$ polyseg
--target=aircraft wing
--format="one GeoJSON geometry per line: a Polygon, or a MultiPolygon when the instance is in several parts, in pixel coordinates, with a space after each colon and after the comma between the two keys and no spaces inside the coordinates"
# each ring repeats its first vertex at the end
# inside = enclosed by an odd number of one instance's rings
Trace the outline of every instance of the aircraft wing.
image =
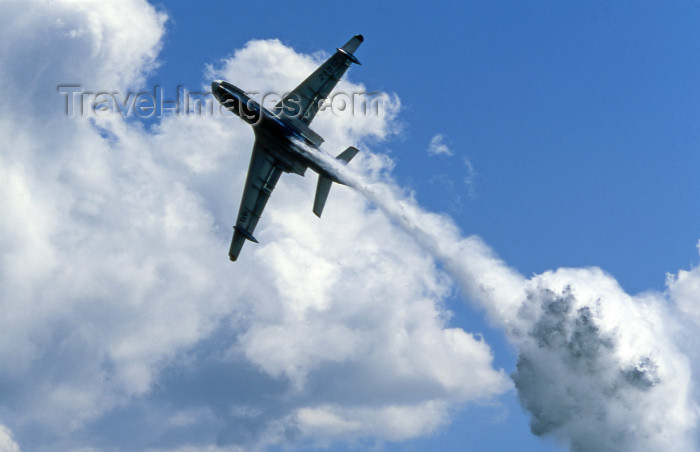
{"type": "Polygon", "coordinates": [[[363,41],[362,35],[356,35],[337,51],[297,87],[283,98],[274,108],[275,112],[287,118],[300,121],[307,125],[313,120],[321,104],[328,96],[337,83],[352,63],[361,64],[353,54],[363,41]]]}
{"type": "Polygon", "coordinates": [[[253,149],[251,159],[243,193],[229,253],[230,260],[235,262],[246,239],[258,243],[253,234],[254,230],[270,195],[283,171],[277,166],[274,157],[256,140],[253,149]]]}

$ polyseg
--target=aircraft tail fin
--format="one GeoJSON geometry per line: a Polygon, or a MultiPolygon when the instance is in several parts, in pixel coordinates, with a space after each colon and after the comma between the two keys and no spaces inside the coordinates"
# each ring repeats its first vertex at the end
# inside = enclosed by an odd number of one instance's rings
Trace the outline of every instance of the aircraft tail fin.
{"type": "MultiPolygon", "coordinates": [[[[314,214],[320,218],[323,210],[332,184],[334,180],[327,176],[322,174],[319,174],[313,209],[314,214]]],[[[359,151],[357,148],[350,146],[335,158],[344,164],[346,164],[356,156],[359,151]]],[[[335,182],[343,184],[342,182],[335,180],[335,182]]]]}

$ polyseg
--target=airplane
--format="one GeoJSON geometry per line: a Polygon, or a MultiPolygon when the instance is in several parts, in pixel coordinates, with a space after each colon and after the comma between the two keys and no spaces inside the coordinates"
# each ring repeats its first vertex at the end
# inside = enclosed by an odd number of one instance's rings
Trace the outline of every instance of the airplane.
{"type": "MultiPolygon", "coordinates": [[[[213,94],[221,104],[253,127],[255,139],[245,185],[229,251],[230,261],[236,261],[246,240],[258,243],[253,233],[265,206],[282,172],[303,175],[308,167],[319,174],[313,208],[313,212],[320,218],[333,182],[343,184],[332,174],[310,158],[303,148],[303,143],[321,152],[320,146],[325,140],[308,127],[321,105],[351,64],[361,64],[353,54],[365,38],[358,34],[341,47],[299,85],[284,97],[270,111],[251,98],[241,89],[223,80],[213,81],[211,86],[213,94]]],[[[339,163],[347,164],[359,151],[351,146],[336,157],[339,163]]]]}

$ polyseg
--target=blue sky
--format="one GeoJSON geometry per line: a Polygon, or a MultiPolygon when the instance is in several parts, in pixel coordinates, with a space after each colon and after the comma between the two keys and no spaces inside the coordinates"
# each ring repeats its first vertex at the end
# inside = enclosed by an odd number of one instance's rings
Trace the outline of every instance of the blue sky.
{"type": "Polygon", "coordinates": [[[697,5],[685,1],[663,6],[656,2],[611,5],[606,2],[579,4],[547,2],[447,2],[432,6],[357,2],[331,6],[310,1],[301,10],[297,5],[239,4],[230,12],[225,26],[212,25],[212,17],[233,7],[227,2],[212,2],[203,7],[169,1],[162,5],[171,17],[161,58],[165,64],[152,78],[166,86],[202,84],[202,66],[228,55],[249,40],[277,38],[301,52],[328,51],[356,33],[363,33],[367,40],[361,51],[363,66],[352,70],[351,76],[369,87],[399,94],[404,132],[382,146],[398,160],[395,174],[400,182],[415,189],[422,205],[449,213],[464,229],[484,237],[510,264],[527,274],[562,266],[599,265],[612,273],[632,292],[663,287],[665,273],[696,262],[697,210],[676,207],[696,204],[699,189],[695,172],[699,158],[694,146],[698,141],[698,72],[697,5]],[[455,206],[453,192],[430,181],[431,176],[445,174],[459,182],[465,171],[456,159],[430,158],[423,151],[435,134],[442,134],[458,157],[470,160],[476,171],[474,200],[462,194],[463,206],[455,206]],[[674,231],[669,230],[668,218],[674,218],[674,231]]]}
{"type": "Polygon", "coordinates": [[[390,2],[200,2],[122,2],[0,2],[0,27],[9,46],[0,49],[2,97],[18,101],[0,109],[0,178],[1,232],[0,305],[6,337],[0,352],[0,449],[13,451],[96,450],[190,451],[211,450],[561,451],[697,449],[697,327],[700,322],[699,212],[700,198],[700,4],[696,2],[445,2],[433,5],[390,2]],[[354,144],[364,152],[351,166],[365,186],[358,191],[335,187],[320,223],[310,212],[315,176],[284,175],[259,226],[261,245],[246,244],[241,262],[229,263],[225,256],[253,139],[248,127],[236,118],[124,118],[117,114],[67,119],[56,86],[76,84],[94,90],[137,92],[159,85],[170,98],[180,85],[197,92],[219,77],[247,90],[290,89],[323,58],[358,32],[366,38],[340,89],[387,93],[388,114],[380,118],[321,117],[311,126],[324,136],[330,154],[354,144]],[[431,153],[431,143],[447,147],[431,153]]]}

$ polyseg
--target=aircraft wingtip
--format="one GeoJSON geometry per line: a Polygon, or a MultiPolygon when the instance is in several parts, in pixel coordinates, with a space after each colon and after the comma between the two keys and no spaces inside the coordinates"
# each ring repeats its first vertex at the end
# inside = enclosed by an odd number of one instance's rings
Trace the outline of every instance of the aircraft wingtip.
{"type": "Polygon", "coordinates": [[[362,34],[358,34],[357,33],[356,38],[358,38],[360,42],[363,42],[364,40],[364,38],[362,34]]]}

